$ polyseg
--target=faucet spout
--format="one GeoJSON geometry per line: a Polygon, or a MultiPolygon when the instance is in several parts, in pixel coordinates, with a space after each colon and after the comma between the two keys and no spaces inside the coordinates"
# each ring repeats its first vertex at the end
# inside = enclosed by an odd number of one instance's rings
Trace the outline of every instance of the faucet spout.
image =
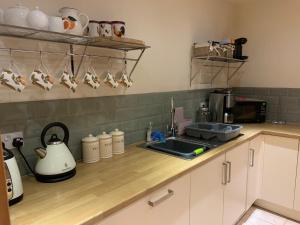
{"type": "Polygon", "coordinates": [[[175,112],[174,99],[175,98],[171,97],[171,123],[170,132],[170,136],[174,137],[176,136],[176,132],[175,117],[175,112]]]}

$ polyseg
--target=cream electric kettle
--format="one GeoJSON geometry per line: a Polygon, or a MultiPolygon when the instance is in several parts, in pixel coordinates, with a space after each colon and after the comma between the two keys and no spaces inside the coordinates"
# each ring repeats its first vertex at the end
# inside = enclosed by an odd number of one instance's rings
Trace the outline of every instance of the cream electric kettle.
{"type": "Polygon", "coordinates": [[[39,157],[37,163],[35,167],[35,176],[38,181],[43,182],[50,183],[62,181],[68,179],[72,177],[76,174],[76,163],[68,147],[69,131],[67,127],[62,123],[58,122],[54,122],[47,125],[43,130],[41,136],[41,142],[44,148],[36,148],[35,151],[39,157]],[[45,138],[48,130],[55,127],[60,127],[64,132],[64,137],[61,141],[54,132],[46,145],[45,138]]]}

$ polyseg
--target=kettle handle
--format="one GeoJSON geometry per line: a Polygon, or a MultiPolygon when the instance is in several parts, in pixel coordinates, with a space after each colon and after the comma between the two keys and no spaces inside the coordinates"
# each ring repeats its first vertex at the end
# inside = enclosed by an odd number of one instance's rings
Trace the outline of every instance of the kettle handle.
{"type": "Polygon", "coordinates": [[[46,148],[47,146],[45,141],[45,137],[48,130],[54,127],[59,127],[63,129],[64,133],[63,143],[64,142],[68,147],[69,135],[69,131],[66,125],[60,122],[53,122],[55,123],[51,123],[46,126],[43,130],[41,134],[41,142],[43,146],[44,147],[46,148]]]}

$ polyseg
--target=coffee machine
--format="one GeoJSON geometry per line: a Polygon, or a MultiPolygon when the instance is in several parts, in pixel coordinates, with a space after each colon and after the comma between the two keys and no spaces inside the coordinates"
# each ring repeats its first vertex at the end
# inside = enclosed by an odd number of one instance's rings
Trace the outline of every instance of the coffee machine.
{"type": "Polygon", "coordinates": [[[209,110],[211,117],[211,121],[214,122],[225,123],[229,124],[233,123],[234,119],[233,110],[235,103],[234,97],[231,90],[229,89],[218,89],[211,93],[210,92],[209,101],[209,110]]]}

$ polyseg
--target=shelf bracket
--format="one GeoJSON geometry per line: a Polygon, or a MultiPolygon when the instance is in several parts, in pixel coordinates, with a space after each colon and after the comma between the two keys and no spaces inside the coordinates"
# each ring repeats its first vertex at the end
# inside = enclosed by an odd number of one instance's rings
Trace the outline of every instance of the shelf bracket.
{"type": "Polygon", "coordinates": [[[141,49],[141,52],[139,56],[135,62],[135,63],[129,75],[129,77],[130,79],[132,75],[136,68],[136,67],[140,60],[146,49],[144,48],[145,49],[141,49]]]}
{"type": "Polygon", "coordinates": [[[240,69],[245,63],[246,62],[242,62],[239,67],[237,67],[233,73],[232,73],[230,77],[229,75],[227,82],[229,82],[237,73],[240,69]]]}
{"type": "Polygon", "coordinates": [[[199,73],[201,73],[201,67],[212,67],[219,68],[213,76],[212,76],[210,84],[212,87],[214,81],[225,68],[227,69],[227,87],[229,82],[234,76],[235,76],[240,69],[247,61],[232,59],[221,57],[216,57],[210,58],[210,56],[206,57],[192,57],[191,59],[190,72],[190,86],[192,86],[192,82],[199,73]],[[199,59],[200,61],[200,69],[193,75],[192,71],[193,65],[193,59],[199,59]],[[214,65],[213,62],[215,62],[216,61],[225,63],[222,65],[214,65]],[[231,63],[239,63],[239,66],[230,66],[231,63]],[[230,69],[234,69],[235,70],[231,73],[230,74],[230,69]],[[208,64],[211,60],[212,64],[208,64]]]}
{"type": "Polygon", "coordinates": [[[74,57],[73,53],[74,55],[74,51],[73,46],[71,43],[69,47],[70,49],[70,53],[71,67],[72,74],[75,74],[74,57]]]}

